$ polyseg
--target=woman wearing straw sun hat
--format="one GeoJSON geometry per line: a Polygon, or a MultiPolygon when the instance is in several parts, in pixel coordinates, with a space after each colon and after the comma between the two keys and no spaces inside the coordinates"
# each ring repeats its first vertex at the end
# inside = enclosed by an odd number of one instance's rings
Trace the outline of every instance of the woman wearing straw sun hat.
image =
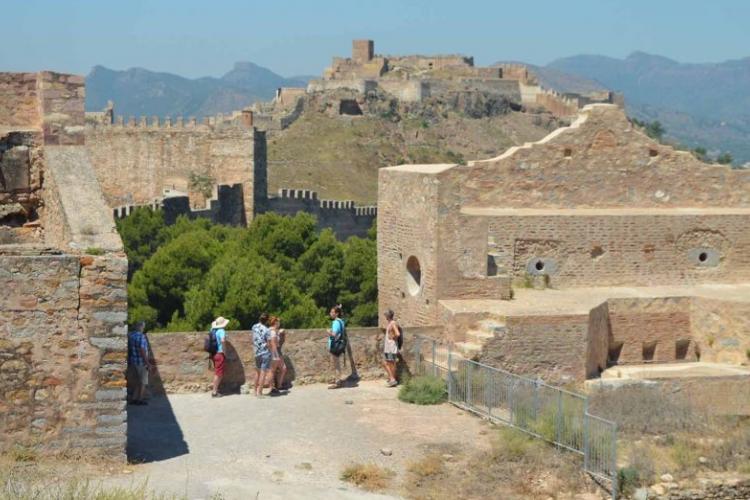
{"type": "Polygon", "coordinates": [[[216,351],[211,358],[214,366],[214,373],[212,397],[220,397],[219,388],[224,374],[225,362],[225,344],[227,341],[225,328],[230,321],[221,316],[211,323],[211,334],[215,336],[216,342],[216,351]]]}

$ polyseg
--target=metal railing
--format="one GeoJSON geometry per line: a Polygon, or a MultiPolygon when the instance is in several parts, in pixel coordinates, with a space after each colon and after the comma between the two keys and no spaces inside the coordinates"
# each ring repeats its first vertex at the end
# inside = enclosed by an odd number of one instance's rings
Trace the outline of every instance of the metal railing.
{"type": "Polygon", "coordinates": [[[435,339],[413,335],[414,374],[419,375],[434,375],[447,380],[448,400],[457,406],[487,418],[516,428],[530,435],[582,456],[583,460],[583,469],[597,479],[608,482],[611,486],[612,498],[616,500],[618,488],[617,480],[616,447],[617,432],[615,423],[589,414],[587,397],[536,380],[520,376],[454,355],[449,344],[441,344],[435,339]]]}

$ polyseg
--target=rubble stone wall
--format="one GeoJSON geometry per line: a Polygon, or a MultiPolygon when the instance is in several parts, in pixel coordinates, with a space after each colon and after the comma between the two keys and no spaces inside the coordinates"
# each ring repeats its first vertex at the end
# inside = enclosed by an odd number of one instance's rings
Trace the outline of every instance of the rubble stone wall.
{"type": "Polygon", "coordinates": [[[14,291],[0,298],[0,427],[0,448],[6,449],[15,444],[36,445],[53,451],[72,448],[124,458],[126,419],[124,401],[127,303],[125,289],[126,259],[118,256],[77,256],[48,252],[26,250],[13,253],[6,246],[0,254],[0,288],[14,291]]]}
{"type": "MultiPolygon", "coordinates": [[[[181,332],[177,333],[150,333],[149,340],[157,365],[158,376],[154,377],[150,390],[155,393],[191,392],[208,390],[213,374],[209,367],[206,353],[202,349],[206,332],[181,332]]],[[[332,378],[330,358],[326,350],[327,331],[323,329],[288,330],[283,354],[289,370],[289,380],[295,384],[327,382],[332,378]]],[[[352,327],[347,330],[358,374],[364,379],[375,379],[383,377],[385,373],[382,367],[383,332],[378,328],[368,328],[352,327]]],[[[255,367],[250,331],[228,331],[227,362],[223,390],[236,392],[240,385],[253,380],[255,367]]],[[[413,334],[434,334],[433,329],[408,329],[405,338],[408,346],[413,334]]],[[[349,359],[343,369],[345,374],[349,374],[349,359]]],[[[402,354],[408,358],[410,350],[406,348],[402,354]]]]}

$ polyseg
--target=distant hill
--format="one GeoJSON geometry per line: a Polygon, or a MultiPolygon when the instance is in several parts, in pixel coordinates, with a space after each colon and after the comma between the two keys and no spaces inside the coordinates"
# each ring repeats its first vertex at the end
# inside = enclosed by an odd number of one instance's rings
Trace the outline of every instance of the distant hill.
{"type": "Polygon", "coordinates": [[[142,68],[133,68],[122,71],[112,70],[102,66],[95,66],[86,78],[86,111],[99,111],[105,107],[108,100],[114,101],[116,114],[128,116],[194,116],[199,117],[234,111],[260,100],[266,101],[272,99],[277,87],[305,87],[310,77],[304,76],[285,78],[268,69],[249,62],[237,62],[231,71],[219,78],[209,77],[190,79],[168,73],[150,71],[142,68]]]}
{"type": "Polygon", "coordinates": [[[552,87],[561,90],[550,76],[550,71],[572,75],[624,94],[629,114],[643,120],[659,120],[666,128],[670,137],[691,147],[704,146],[710,151],[731,153],[738,163],[750,162],[750,58],[714,63],[682,63],[660,56],[636,52],[624,59],[593,55],[580,55],[557,60],[539,69],[539,79],[552,87]]]}

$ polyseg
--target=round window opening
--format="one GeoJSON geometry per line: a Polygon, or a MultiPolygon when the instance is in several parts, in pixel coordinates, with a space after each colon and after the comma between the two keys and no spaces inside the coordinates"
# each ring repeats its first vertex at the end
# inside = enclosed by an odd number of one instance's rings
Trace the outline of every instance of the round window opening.
{"type": "Polygon", "coordinates": [[[705,252],[701,252],[698,256],[698,260],[701,262],[706,262],[708,259],[708,254],[705,252]]]}
{"type": "Polygon", "coordinates": [[[421,268],[418,260],[415,256],[411,256],[407,259],[406,266],[406,282],[408,291],[412,296],[416,296],[420,292],[421,286],[421,268]]]}
{"type": "Polygon", "coordinates": [[[541,271],[544,270],[545,265],[543,261],[539,260],[535,263],[535,268],[537,271],[541,271]]]}

